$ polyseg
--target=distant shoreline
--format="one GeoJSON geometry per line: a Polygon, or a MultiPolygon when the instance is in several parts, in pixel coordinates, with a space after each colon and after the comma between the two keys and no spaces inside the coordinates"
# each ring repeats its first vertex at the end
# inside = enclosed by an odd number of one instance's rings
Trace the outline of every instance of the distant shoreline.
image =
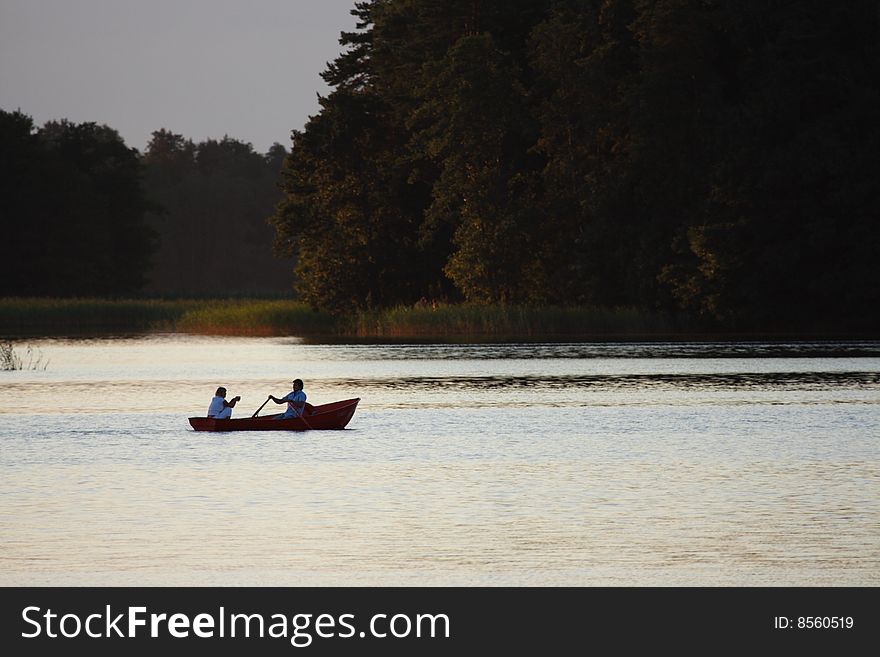
{"type": "Polygon", "coordinates": [[[278,299],[92,299],[4,298],[0,300],[0,337],[10,339],[48,337],[168,333],[228,336],[294,336],[325,341],[349,340],[391,342],[402,341],[523,342],[660,341],[737,341],[866,340],[880,339],[880,331],[866,326],[833,327],[827,324],[791,329],[738,330],[708,325],[693,319],[654,314],[630,308],[552,307],[426,303],[338,315],[313,310],[301,301],[278,299]]]}

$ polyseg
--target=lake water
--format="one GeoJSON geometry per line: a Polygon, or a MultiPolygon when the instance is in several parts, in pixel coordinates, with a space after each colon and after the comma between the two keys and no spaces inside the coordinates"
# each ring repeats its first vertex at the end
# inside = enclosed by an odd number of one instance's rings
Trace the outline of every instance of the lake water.
{"type": "Polygon", "coordinates": [[[0,584],[7,585],[876,585],[880,583],[880,343],[659,343],[451,345],[309,345],[295,339],[161,336],[28,342],[49,361],[46,370],[0,372],[0,584]],[[242,398],[233,417],[250,416],[271,393],[282,397],[296,376],[305,380],[309,401],[316,404],[355,397],[363,399],[345,431],[195,433],[186,417],[204,414],[218,384],[242,398]]]}

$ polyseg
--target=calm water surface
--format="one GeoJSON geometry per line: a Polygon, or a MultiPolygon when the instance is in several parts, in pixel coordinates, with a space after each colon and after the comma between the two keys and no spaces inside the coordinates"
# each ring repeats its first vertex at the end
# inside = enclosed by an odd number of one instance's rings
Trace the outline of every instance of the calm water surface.
{"type": "Polygon", "coordinates": [[[29,342],[50,362],[43,371],[0,372],[0,584],[7,585],[820,585],[880,585],[880,342],[826,343],[399,345],[306,345],[295,339],[173,336],[29,342]],[[185,418],[203,414],[218,384],[243,397],[233,416],[250,416],[270,394],[285,395],[292,377],[303,378],[313,404],[361,396],[361,405],[346,431],[209,434],[192,432],[185,418]]]}

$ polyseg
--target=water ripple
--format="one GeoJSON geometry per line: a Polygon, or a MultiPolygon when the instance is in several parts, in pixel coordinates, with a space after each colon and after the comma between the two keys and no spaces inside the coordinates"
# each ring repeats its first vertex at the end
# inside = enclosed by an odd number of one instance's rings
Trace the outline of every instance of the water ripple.
{"type": "Polygon", "coordinates": [[[880,372],[772,372],[765,373],[640,374],[620,375],[580,375],[574,374],[543,376],[534,375],[512,376],[437,376],[335,379],[323,381],[325,385],[356,388],[381,388],[393,390],[433,390],[449,386],[479,390],[532,389],[538,388],[555,389],[583,388],[600,389],[718,389],[731,390],[764,388],[802,390],[824,390],[843,387],[865,389],[880,388],[880,372]]]}

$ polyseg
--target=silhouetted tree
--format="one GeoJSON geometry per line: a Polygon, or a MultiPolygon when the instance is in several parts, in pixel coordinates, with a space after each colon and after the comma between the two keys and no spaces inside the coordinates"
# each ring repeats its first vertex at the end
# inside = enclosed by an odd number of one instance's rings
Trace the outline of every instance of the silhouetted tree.
{"type": "Polygon", "coordinates": [[[151,294],[208,296],[277,294],[289,291],[292,262],[272,257],[272,232],[265,219],[282,196],[277,186],[281,163],[286,155],[285,149],[276,143],[266,155],[257,154],[251,145],[228,137],[218,140],[207,140],[198,144],[166,130],[155,131],[143,157],[146,193],[161,208],[147,216],[161,237],[161,244],[147,289],[151,294]]]}
{"type": "Polygon", "coordinates": [[[0,295],[105,296],[133,294],[142,287],[156,238],[143,219],[148,206],[141,188],[140,165],[137,151],[126,146],[116,131],[94,123],[75,124],[65,120],[50,122],[36,131],[30,118],[18,113],[0,112],[0,178],[4,233],[4,253],[0,273],[0,295]]]}
{"type": "Polygon", "coordinates": [[[341,36],[346,50],[323,74],[335,91],[321,100],[321,110],[295,138],[285,165],[284,201],[272,219],[280,249],[299,256],[296,287],[314,305],[343,310],[440,294],[469,300],[620,305],[688,312],[729,328],[790,328],[877,325],[880,230],[880,129],[875,116],[880,98],[880,17],[874,0],[833,3],[783,1],[744,3],[727,0],[556,0],[514,4],[490,0],[376,0],[356,3],[357,31],[341,36]]]}

